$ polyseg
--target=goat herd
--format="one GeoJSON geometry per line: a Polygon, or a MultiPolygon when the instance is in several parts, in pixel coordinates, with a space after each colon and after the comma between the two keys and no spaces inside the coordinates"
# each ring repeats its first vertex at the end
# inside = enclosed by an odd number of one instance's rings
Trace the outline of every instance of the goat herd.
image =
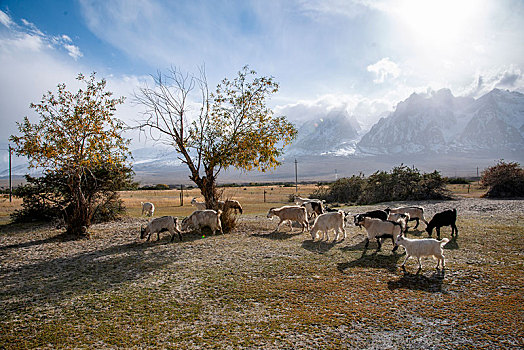
{"type": "MultiPolygon", "coordinates": [[[[437,268],[445,266],[443,247],[449,240],[445,238],[440,241],[440,228],[444,226],[452,226],[451,236],[459,234],[456,225],[457,209],[449,209],[435,214],[429,222],[424,218],[424,211],[423,207],[407,206],[408,207],[390,208],[370,211],[353,215],[354,225],[366,228],[367,234],[364,248],[368,248],[369,240],[376,239],[379,251],[383,240],[391,237],[394,253],[400,245],[406,249],[406,258],[402,264],[403,268],[409,257],[418,258],[419,270],[422,268],[420,258],[424,256],[434,256],[437,260],[437,268]],[[408,221],[416,221],[415,230],[421,221],[425,222],[427,234],[431,237],[434,228],[438,238],[408,239],[405,234],[408,230],[408,221]]],[[[292,222],[296,222],[301,225],[302,231],[309,230],[313,241],[329,241],[329,231],[333,230],[336,234],[332,243],[346,239],[345,223],[352,215],[348,212],[326,207],[321,200],[295,196],[295,205],[291,205],[269,209],[268,218],[278,217],[280,220],[275,231],[279,229],[282,224],[287,222],[293,231],[292,222]],[[314,219],[311,229],[309,222],[314,219]]],[[[159,241],[161,232],[167,231],[171,232],[171,243],[174,239],[176,233],[182,241],[182,232],[193,229],[201,231],[202,227],[209,227],[214,234],[218,231],[223,232],[220,217],[224,210],[231,209],[242,213],[242,208],[239,202],[235,200],[218,201],[216,204],[217,210],[207,209],[205,203],[199,202],[194,197],[190,203],[197,208],[191,215],[183,219],[180,226],[178,217],[166,216],[152,219],[145,227],[141,227],[141,240],[147,236],[147,242],[155,232],[159,241]]],[[[142,215],[153,216],[155,208],[152,202],[142,203],[142,215]]]]}

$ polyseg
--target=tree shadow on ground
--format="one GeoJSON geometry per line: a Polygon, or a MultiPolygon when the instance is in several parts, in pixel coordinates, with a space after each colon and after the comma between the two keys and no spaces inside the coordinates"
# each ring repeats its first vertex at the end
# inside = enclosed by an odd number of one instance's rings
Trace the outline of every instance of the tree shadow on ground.
{"type": "Polygon", "coordinates": [[[81,253],[73,256],[63,257],[30,263],[13,268],[0,268],[0,317],[13,310],[18,310],[22,308],[33,307],[52,302],[59,302],[68,297],[85,294],[91,291],[101,292],[118,287],[118,285],[143,278],[163,267],[174,262],[182,249],[177,243],[171,244],[161,237],[160,241],[141,242],[135,241],[129,243],[111,246],[100,250],[81,253]],[[150,250],[151,246],[170,245],[170,248],[150,250]]]}
{"type": "Polygon", "coordinates": [[[380,254],[375,250],[370,254],[366,254],[367,250],[364,250],[360,258],[356,260],[348,262],[342,263],[337,263],[337,268],[340,272],[344,273],[346,269],[357,267],[370,268],[385,269],[394,273],[397,269],[398,260],[405,254],[398,254],[395,252],[391,254],[387,255],[380,254]]]}
{"type": "Polygon", "coordinates": [[[291,232],[293,231],[272,231],[268,233],[254,233],[250,235],[253,237],[257,237],[270,239],[275,240],[286,240],[299,235],[300,235],[307,232],[306,231],[302,232],[297,230],[298,231],[291,232]]]}
{"type": "Polygon", "coordinates": [[[46,244],[51,243],[64,242],[84,239],[84,238],[64,233],[60,233],[60,234],[42,239],[35,240],[33,241],[29,241],[13,244],[2,246],[0,246],[0,251],[11,249],[27,248],[46,244]]]}
{"type": "Polygon", "coordinates": [[[446,292],[443,288],[443,283],[445,275],[444,269],[436,269],[431,275],[427,276],[420,274],[420,270],[414,274],[408,272],[404,270],[404,275],[397,280],[388,281],[388,289],[392,291],[399,289],[404,289],[417,290],[435,293],[436,292],[446,292]]]}

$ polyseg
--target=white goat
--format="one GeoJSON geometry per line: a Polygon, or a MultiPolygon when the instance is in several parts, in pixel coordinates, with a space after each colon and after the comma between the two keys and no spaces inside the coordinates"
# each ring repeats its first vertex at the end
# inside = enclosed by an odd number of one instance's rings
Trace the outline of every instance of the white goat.
{"type": "Polygon", "coordinates": [[[154,214],[155,208],[153,203],[149,202],[141,202],[142,210],[142,215],[146,214],[146,216],[148,216],[152,217],[154,214]]]}
{"type": "Polygon", "coordinates": [[[392,251],[396,251],[398,247],[396,243],[396,238],[402,234],[402,226],[398,223],[391,221],[386,221],[379,219],[366,217],[361,215],[357,215],[356,218],[357,221],[356,224],[364,226],[366,230],[368,235],[366,239],[365,248],[367,248],[369,244],[369,240],[375,238],[377,242],[379,251],[381,248],[381,238],[391,238],[393,243],[394,247],[392,251]]]}
{"type": "Polygon", "coordinates": [[[188,230],[190,226],[200,231],[205,226],[209,227],[214,235],[217,230],[222,233],[222,227],[220,217],[222,210],[215,211],[210,209],[205,210],[197,210],[193,212],[190,216],[185,218],[182,222],[182,228],[184,231],[188,230]]]}
{"type": "Polygon", "coordinates": [[[417,258],[419,266],[419,271],[422,267],[420,257],[425,256],[434,256],[438,260],[436,268],[438,268],[442,260],[442,268],[446,267],[443,252],[443,246],[449,241],[446,237],[440,241],[433,239],[429,238],[421,239],[409,239],[399,235],[396,240],[397,245],[403,246],[406,251],[406,257],[402,265],[403,268],[405,264],[409,257],[413,256],[417,258]]]}
{"type": "Polygon", "coordinates": [[[182,236],[178,226],[178,218],[171,216],[164,216],[162,217],[156,218],[150,221],[145,227],[141,227],[141,231],[140,238],[143,239],[148,234],[147,241],[149,241],[152,234],[157,232],[157,240],[161,239],[160,238],[160,233],[165,231],[169,231],[172,235],[171,242],[173,241],[176,233],[178,234],[180,241],[182,241],[182,236]]]}
{"type": "Polygon", "coordinates": [[[239,201],[235,200],[228,199],[225,201],[220,201],[222,200],[217,201],[218,207],[220,209],[223,211],[225,211],[227,209],[233,209],[236,211],[238,210],[241,215],[243,212],[242,206],[241,205],[239,201]]]}
{"type": "Polygon", "coordinates": [[[196,200],[196,197],[195,197],[191,200],[191,204],[197,208],[197,210],[206,210],[206,206],[205,202],[200,202],[196,200]]]}
{"type": "Polygon", "coordinates": [[[344,212],[341,210],[337,212],[330,212],[319,215],[315,220],[310,232],[312,237],[313,242],[317,237],[320,238],[318,231],[322,232],[322,236],[321,240],[325,239],[329,242],[329,230],[334,230],[336,235],[333,242],[338,241],[339,233],[343,233],[343,241],[346,237],[346,233],[344,227],[344,221],[345,216],[344,212]]]}
{"type": "Polygon", "coordinates": [[[295,204],[300,205],[301,205],[312,200],[312,199],[309,198],[305,198],[294,195],[294,200],[295,204]]]}
{"type": "Polygon", "coordinates": [[[416,221],[416,224],[414,228],[415,229],[417,228],[419,224],[419,220],[422,220],[427,226],[428,222],[424,217],[424,209],[421,207],[410,206],[408,207],[388,208],[384,209],[388,214],[390,213],[394,213],[409,214],[410,218],[409,221],[416,221]]]}
{"type": "Polygon", "coordinates": [[[302,233],[305,229],[309,230],[309,225],[308,223],[306,210],[304,207],[296,206],[284,206],[280,208],[270,208],[267,217],[271,219],[275,216],[279,217],[280,221],[275,231],[277,231],[282,223],[289,221],[291,231],[293,230],[292,225],[292,221],[298,222],[302,227],[302,233]]]}
{"type": "Polygon", "coordinates": [[[407,232],[408,227],[407,225],[410,218],[409,214],[393,213],[389,213],[388,218],[387,220],[397,222],[401,224],[403,231],[403,232],[407,232]]]}

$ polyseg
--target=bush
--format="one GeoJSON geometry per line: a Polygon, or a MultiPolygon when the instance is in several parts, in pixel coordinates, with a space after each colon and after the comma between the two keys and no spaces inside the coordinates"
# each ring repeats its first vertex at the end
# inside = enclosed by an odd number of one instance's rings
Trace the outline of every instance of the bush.
{"type": "Polygon", "coordinates": [[[168,190],[170,189],[169,185],[163,184],[158,184],[154,185],[148,185],[137,188],[140,190],[168,190]]]}
{"type": "Polygon", "coordinates": [[[446,182],[449,184],[469,184],[470,182],[470,181],[464,178],[460,177],[452,177],[450,178],[445,178],[446,182]]]}
{"type": "Polygon", "coordinates": [[[234,229],[237,225],[237,215],[235,214],[235,210],[234,210],[230,208],[226,208],[222,213],[220,217],[223,233],[229,233],[234,230],[234,229]]]}
{"type": "Polygon", "coordinates": [[[524,170],[520,167],[519,163],[513,162],[506,163],[501,159],[497,164],[483,171],[481,178],[481,184],[488,187],[488,190],[484,197],[497,198],[520,197],[524,196],[524,170]]]}
{"type": "Polygon", "coordinates": [[[341,202],[346,203],[353,202],[357,202],[364,186],[365,180],[362,174],[358,175],[359,176],[354,175],[350,178],[341,178],[336,181],[327,187],[319,185],[317,189],[310,195],[313,198],[317,198],[331,203],[334,202],[341,202]]]}
{"type": "Polygon", "coordinates": [[[326,188],[321,187],[311,194],[312,197],[322,199],[328,202],[342,202],[347,203],[351,202],[359,204],[370,204],[387,201],[397,201],[431,199],[443,199],[448,197],[448,193],[445,187],[445,179],[441,177],[439,172],[428,173],[420,174],[419,170],[400,165],[396,167],[390,172],[378,171],[366,178],[361,174],[357,176],[355,175],[350,178],[341,178],[330,185],[326,188]]]}
{"type": "MultiPolygon", "coordinates": [[[[68,220],[75,209],[75,204],[70,197],[67,185],[68,180],[67,173],[60,171],[48,171],[42,176],[37,178],[26,175],[26,184],[18,187],[14,192],[15,196],[22,198],[22,209],[18,210],[11,214],[11,220],[15,222],[25,222],[42,221],[46,222],[59,221],[67,224],[68,220]]],[[[82,183],[82,189],[85,194],[96,195],[96,200],[89,208],[91,215],[89,222],[93,223],[114,220],[125,212],[123,202],[120,198],[117,191],[130,185],[132,173],[131,168],[108,166],[96,168],[85,177],[82,183]]]]}

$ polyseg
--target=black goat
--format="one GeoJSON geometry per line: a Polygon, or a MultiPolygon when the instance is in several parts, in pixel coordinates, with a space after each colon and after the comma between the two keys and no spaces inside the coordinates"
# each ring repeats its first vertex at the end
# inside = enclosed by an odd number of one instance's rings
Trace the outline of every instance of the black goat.
{"type": "Polygon", "coordinates": [[[435,214],[428,224],[426,228],[426,232],[428,232],[430,238],[432,234],[433,228],[435,228],[437,233],[437,238],[440,239],[440,228],[444,226],[451,226],[452,230],[451,235],[458,235],[458,229],[456,225],[457,213],[457,209],[449,209],[435,214]]]}

